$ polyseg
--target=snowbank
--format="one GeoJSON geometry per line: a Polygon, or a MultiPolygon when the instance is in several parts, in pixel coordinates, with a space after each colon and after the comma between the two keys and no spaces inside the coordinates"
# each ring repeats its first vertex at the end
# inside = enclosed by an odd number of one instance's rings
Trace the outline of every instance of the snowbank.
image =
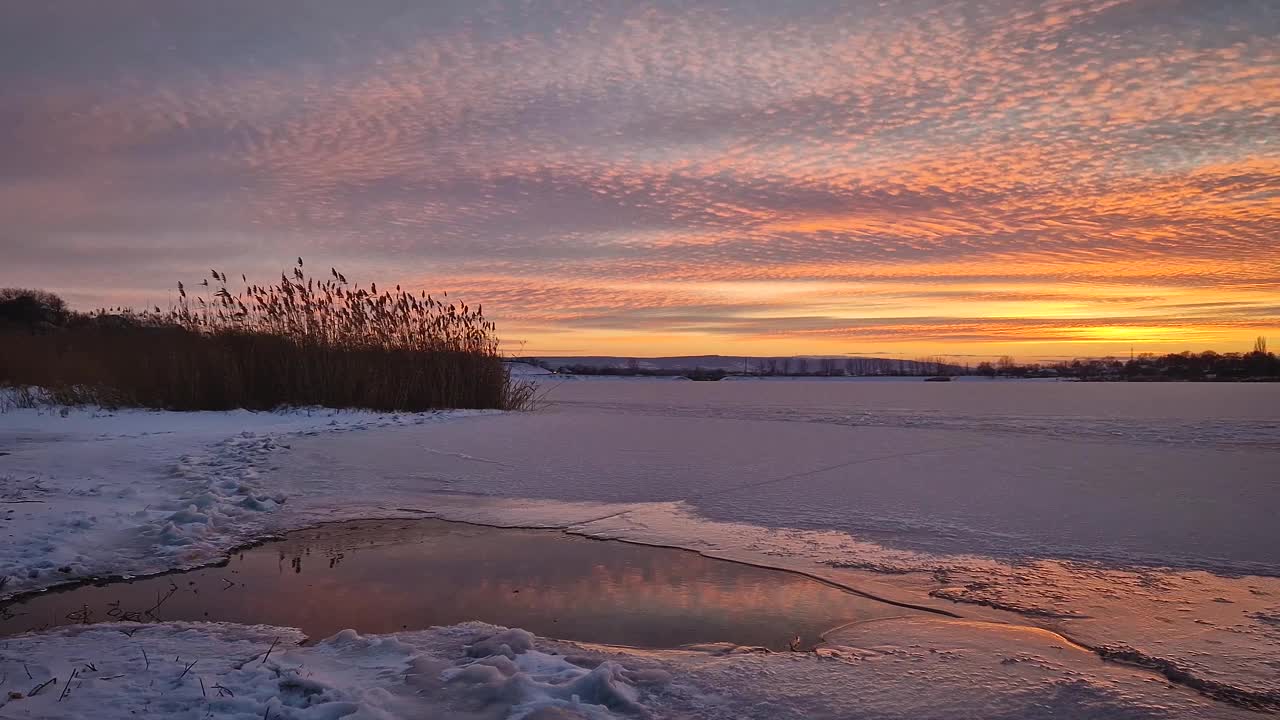
{"type": "Polygon", "coordinates": [[[279,512],[300,487],[283,487],[266,478],[292,439],[323,434],[433,423],[470,415],[478,411],[400,414],[301,408],[278,412],[170,412],[44,407],[36,409],[10,409],[0,414],[0,534],[0,597],[92,576],[136,575],[214,562],[231,548],[278,530],[279,512]]]}
{"type": "Polygon", "coordinates": [[[902,718],[1097,718],[1246,717],[1250,714],[1156,683],[1139,671],[1104,663],[1047,635],[983,634],[979,628],[942,625],[915,627],[892,622],[853,632],[815,653],[764,653],[738,648],[650,652],[542,640],[527,633],[474,623],[378,637],[346,630],[312,646],[300,646],[298,632],[285,628],[190,623],[85,626],[11,638],[0,644],[0,716],[8,718],[64,717],[109,720],[138,717],[315,720],[334,718],[505,718],[512,720],[647,718],[767,718],[780,720],[849,717],[902,718]]]}

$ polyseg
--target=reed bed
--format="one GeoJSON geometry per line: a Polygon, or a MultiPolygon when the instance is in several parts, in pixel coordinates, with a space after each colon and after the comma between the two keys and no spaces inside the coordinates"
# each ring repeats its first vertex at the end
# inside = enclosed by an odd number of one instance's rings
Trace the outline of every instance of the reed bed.
{"type": "Polygon", "coordinates": [[[64,327],[9,329],[0,338],[0,383],[43,387],[56,401],[183,410],[260,409],[312,405],[397,411],[416,411],[443,408],[524,408],[533,399],[531,386],[511,380],[502,362],[494,324],[485,318],[481,308],[422,293],[354,285],[335,269],[320,279],[309,276],[300,257],[296,266],[272,285],[245,284],[237,293],[228,286],[226,274],[215,270],[196,289],[179,283],[177,300],[170,309],[131,310],[118,308],[72,317],[64,327]]]}

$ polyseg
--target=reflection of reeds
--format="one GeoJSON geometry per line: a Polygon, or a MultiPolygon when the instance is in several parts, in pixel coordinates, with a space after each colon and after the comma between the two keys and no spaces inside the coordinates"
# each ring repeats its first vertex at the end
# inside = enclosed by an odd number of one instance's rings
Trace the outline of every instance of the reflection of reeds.
{"type": "Polygon", "coordinates": [[[0,344],[0,382],[47,387],[56,400],[177,409],[267,409],[283,406],[361,407],[382,410],[421,410],[439,408],[522,408],[530,402],[531,388],[511,381],[500,359],[494,325],[483,317],[482,309],[402,290],[398,285],[393,291],[350,284],[335,268],[321,281],[306,275],[301,258],[291,274],[282,274],[278,284],[263,286],[248,283],[236,294],[228,287],[226,274],[212,271],[208,297],[190,296],[181,282],[173,309],[100,311],[56,331],[41,334],[9,333],[0,344]]]}

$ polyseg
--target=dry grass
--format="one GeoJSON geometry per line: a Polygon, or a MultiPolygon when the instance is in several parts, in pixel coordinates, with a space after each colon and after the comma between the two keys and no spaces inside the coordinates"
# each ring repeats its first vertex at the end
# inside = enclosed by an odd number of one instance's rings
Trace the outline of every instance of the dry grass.
{"type": "Polygon", "coordinates": [[[191,294],[180,282],[176,306],[167,311],[104,310],[71,319],[66,326],[39,332],[10,328],[0,338],[0,384],[43,387],[59,402],[188,410],[244,408],[255,409],[313,405],[411,411],[441,408],[523,408],[531,401],[531,387],[511,381],[501,361],[494,325],[485,319],[481,309],[402,291],[352,285],[335,269],[321,281],[306,275],[301,258],[291,275],[282,274],[278,284],[265,287],[246,283],[238,294],[229,289],[225,274],[214,271],[201,286],[208,295],[191,294]]]}

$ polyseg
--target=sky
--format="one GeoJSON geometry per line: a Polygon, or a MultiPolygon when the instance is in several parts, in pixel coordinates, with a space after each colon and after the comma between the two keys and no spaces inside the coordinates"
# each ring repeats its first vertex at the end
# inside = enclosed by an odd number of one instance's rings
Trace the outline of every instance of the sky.
{"type": "Polygon", "coordinates": [[[0,286],[35,286],[57,291],[78,307],[168,303],[178,281],[198,281],[210,268],[267,281],[302,256],[314,267],[336,266],[354,281],[402,284],[482,304],[510,351],[531,355],[810,354],[1044,358],[1210,349],[1247,351],[1259,335],[1280,340],[1280,4],[1272,0],[951,0],[671,2],[331,0],[49,0],[6,4],[0,26],[0,286]]]}

